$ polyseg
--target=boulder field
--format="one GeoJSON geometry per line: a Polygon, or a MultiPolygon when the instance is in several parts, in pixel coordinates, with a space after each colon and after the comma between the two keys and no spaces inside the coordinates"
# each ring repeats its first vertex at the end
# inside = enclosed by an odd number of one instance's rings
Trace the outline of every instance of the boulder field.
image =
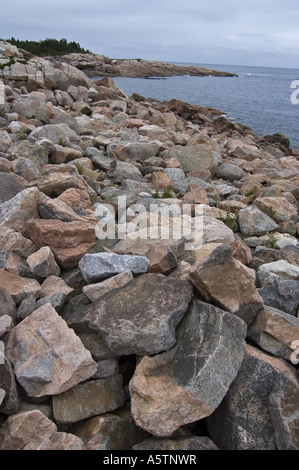
{"type": "Polygon", "coordinates": [[[299,151],[290,147],[288,138],[280,134],[258,138],[249,127],[225,119],[220,111],[177,101],[161,102],[134,94],[129,98],[108,78],[92,82],[82,71],[66,63],[55,65],[0,41],[0,90],[3,101],[0,107],[0,450],[299,450],[299,397],[298,374],[299,350],[299,216],[299,151]]]}

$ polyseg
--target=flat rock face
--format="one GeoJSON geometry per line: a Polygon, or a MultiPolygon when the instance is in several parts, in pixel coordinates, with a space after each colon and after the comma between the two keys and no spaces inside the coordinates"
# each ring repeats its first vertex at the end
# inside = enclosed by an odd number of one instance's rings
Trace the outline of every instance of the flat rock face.
{"type": "Polygon", "coordinates": [[[272,217],[277,223],[281,223],[286,221],[292,217],[296,217],[298,211],[296,207],[292,204],[282,197],[261,197],[254,200],[254,205],[262,211],[268,215],[272,216],[272,217]]]}
{"type": "Polygon", "coordinates": [[[117,275],[95,284],[90,284],[82,288],[83,293],[93,302],[107,293],[115,289],[122,287],[132,280],[133,276],[131,271],[124,271],[117,275]]]}
{"type": "Polygon", "coordinates": [[[2,226],[0,233],[0,250],[8,250],[14,253],[19,256],[27,257],[35,251],[35,247],[32,241],[24,236],[20,233],[8,227],[2,226]]]}
{"type": "Polygon", "coordinates": [[[47,438],[50,438],[57,430],[56,425],[41,412],[37,410],[31,411],[22,411],[8,418],[7,420],[0,430],[0,450],[23,450],[25,446],[31,443],[40,444],[47,438]]]}
{"type": "Polygon", "coordinates": [[[36,397],[58,394],[89,378],[96,372],[97,368],[89,352],[84,347],[81,341],[50,305],[46,304],[31,314],[10,331],[7,349],[7,357],[13,364],[17,379],[29,395],[36,397]]]}
{"type": "Polygon", "coordinates": [[[122,384],[122,378],[120,373],[108,378],[89,381],[83,384],[80,384],[68,391],[53,397],[53,411],[55,420],[61,423],[73,423],[89,417],[102,414],[113,410],[123,405],[125,400],[122,384]]]}
{"type": "Polygon", "coordinates": [[[232,181],[239,180],[243,178],[246,174],[243,170],[236,165],[228,163],[224,163],[218,168],[216,176],[221,179],[232,181]]]}
{"type": "Polygon", "coordinates": [[[13,174],[9,174],[0,172],[0,204],[10,199],[15,196],[24,189],[24,184],[21,183],[18,177],[13,174]]]}
{"type": "Polygon", "coordinates": [[[35,187],[26,189],[25,189],[7,201],[2,203],[0,206],[0,227],[6,226],[17,231],[26,236],[26,222],[31,218],[38,218],[38,204],[40,196],[39,190],[35,187]]]}
{"type": "Polygon", "coordinates": [[[150,261],[149,272],[154,273],[165,273],[172,269],[176,266],[178,261],[176,256],[168,245],[160,244],[155,244],[150,247],[146,254],[150,261]]]}
{"type": "Polygon", "coordinates": [[[166,153],[167,158],[176,158],[180,163],[184,172],[200,171],[205,170],[209,170],[213,176],[218,168],[218,165],[216,161],[213,157],[212,152],[210,148],[203,144],[199,144],[186,147],[180,146],[179,145],[175,146],[166,153]]]}
{"type": "Polygon", "coordinates": [[[34,279],[26,278],[9,272],[3,269],[0,269],[0,287],[4,288],[10,295],[17,304],[18,304],[23,300],[29,295],[33,295],[36,297],[40,289],[40,284],[34,279]]]}
{"type": "Polygon", "coordinates": [[[298,450],[299,446],[298,423],[298,407],[299,391],[298,380],[292,368],[287,365],[283,360],[274,358],[250,346],[246,346],[246,352],[243,363],[237,376],[219,407],[208,419],[208,432],[212,439],[221,449],[240,450],[298,450]]]}
{"type": "Polygon", "coordinates": [[[192,295],[192,287],[188,282],[177,279],[170,279],[158,274],[147,274],[133,280],[123,287],[107,294],[86,308],[84,312],[77,313],[68,320],[71,327],[78,329],[86,327],[97,332],[102,338],[107,347],[116,355],[126,355],[135,354],[139,355],[154,354],[170,349],[175,343],[175,329],[186,311],[192,295]]]}
{"type": "Polygon", "coordinates": [[[160,149],[159,143],[155,141],[147,141],[143,142],[134,142],[116,143],[112,143],[108,145],[107,149],[107,153],[109,157],[113,157],[123,161],[128,159],[133,161],[135,160],[139,160],[143,161],[152,156],[157,155],[160,149]]]}
{"type": "Polygon", "coordinates": [[[278,226],[275,221],[255,206],[250,206],[249,208],[243,209],[239,211],[239,224],[241,233],[247,237],[256,236],[262,235],[268,232],[275,230],[278,226]]]}
{"type": "Polygon", "coordinates": [[[263,299],[265,305],[271,306],[279,310],[281,310],[291,315],[296,316],[299,308],[299,281],[289,280],[277,279],[270,286],[266,286],[257,290],[263,299]]]}
{"type": "Polygon", "coordinates": [[[257,291],[254,280],[251,274],[243,264],[233,258],[232,253],[232,248],[228,245],[220,245],[211,253],[209,257],[194,264],[190,271],[189,278],[200,294],[204,297],[206,301],[211,302],[230,312],[234,313],[242,318],[248,323],[252,321],[256,314],[262,307],[262,300],[257,291]]]}
{"type": "Polygon", "coordinates": [[[60,269],[55,260],[53,254],[51,250],[48,246],[45,246],[27,258],[27,262],[33,274],[35,274],[43,278],[53,275],[59,276],[60,272],[60,269]]]}
{"type": "Polygon", "coordinates": [[[283,358],[291,362],[293,351],[292,345],[299,337],[299,318],[296,318],[284,312],[271,307],[265,306],[265,308],[259,311],[256,317],[250,325],[248,331],[248,337],[257,345],[262,349],[275,355],[283,358]]]}
{"type": "Polygon", "coordinates": [[[75,424],[71,429],[72,432],[83,439],[92,439],[97,436],[100,435],[108,436],[110,440],[110,446],[111,450],[125,450],[132,449],[133,446],[147,438],[148,434],[139,427],[135,423],[130,410],[130,405],[127,403],[122,407],[115,411],[96,416],[75,424]]]}
{"type": "Polygon", "coordinates": [[[137,424],[152,434],[158,436],[169,436],[182,425],[196,421],[210,415],[218,406],[225,395],[231,383],[237,374],[242,362],[244,351],[244,339],[246,335],[246,324],[235,316],[205,303],[195,300],[178,328],[176,345],[169,351],[152,357],[146,356],[140,360],[130,384],[132,414],[137,424]]]}
{"type": "Polygon", "coordinates": [[[233,245],[234,241],[234,235],[232,230],[228,227],[220,220],[215,217],[207,215],[203,215],[203,241],[205,244],[210,243],[224,243],[229,245],[233,245]]]}
{"type": "Polygon", "coordinates": [[[37,247],[47,246],[51,248],[59,265],[63,268],[68,269],[77,266],[78,262],[82,257],[95,242],[95,226],[91,223],[79,221],[65,222],[55,219],[33,219],[28,222],[27,226],[30,237],[35,243],[37,247]]]}
{"type": "Polygon", "coordinates": [[[258,268],[258,276],[260,287],[270,286],[276,280],[288,280],[299,281],[299,267],[292,264],[284,260],[281,260],[270,263],[266,263],[262,265],[258,268]]]}
{"type": "Polygon", "coordinates": [[[110,253],[97,253],[95,254],[86,254],[81,260],[79,264],[83,276],[87,283],[103,280],[114,275],[122,272],[128,270],[135,274],[146,273],[150,262],[145,256],[121,255],[110,253]]]}
{"type": "Polygon", "coordinates": [[[9,160],[15,160],[21,157],[29,159],[35,164],[38,169],[47,164],[48,162],[48,151],[42,146],[36,143],[25,140],[26,141],[21,141],[13,143],[9,150],[8,155],[9,160]]]}

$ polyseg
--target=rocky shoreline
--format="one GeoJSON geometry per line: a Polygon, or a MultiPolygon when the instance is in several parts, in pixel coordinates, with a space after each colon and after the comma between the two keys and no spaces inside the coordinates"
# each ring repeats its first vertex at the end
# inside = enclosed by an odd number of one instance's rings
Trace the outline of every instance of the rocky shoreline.
{"type": "Polygon", "coordinates": [[[209,69],[203,67],[197,66],[180,65],[162,62],[139,59],[113,59],[103,55],[95,54],[81,54],[73,53],[71,54],[46,58],[54,64],[59,64],[66,63],[75,67],[83,71],[87,76],[92,77],[96,76],[103,77],[115,77],[119,76],[136,78],[139,77],[144,78],[163,77],[187,75],[194,76],[202,76],[233,77],[238,75],[227,72],[209,69]]]}
{"type": "Polygon", "coordinates": [[[0,107],[0,450],[298,450],[299,268],[299,151],[290,147],[287,137],[280,134],[258,138],[249,127],[226,120],[221,111],[172,100],[164,103],[135,94],[129,98],[108,78],[93,82],[81,71],[66,63],[53,65],[48,60],[32,57],[7,43],[0,42],[0,93],[5,97],[0,107]]]}

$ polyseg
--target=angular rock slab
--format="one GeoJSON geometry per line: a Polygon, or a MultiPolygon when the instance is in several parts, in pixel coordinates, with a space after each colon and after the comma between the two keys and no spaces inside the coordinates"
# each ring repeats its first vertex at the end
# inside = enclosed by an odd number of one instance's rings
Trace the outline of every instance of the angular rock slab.
{"type": "Polygon", "coordinates": [[[25,446],[31,443],[40,444],[47,438],[51,438],[57,429],[55,424],[49,419],[39,410],[34,410],[30,411],[23,411],[9,417],[0,430],[0,450],[23,450],[25,446]]]}
{"type": "Polygon", "coordinates": [[[256,288],[254,279],[248,269],[240,262],[234,259],[232,255],[232,248],[228,245],[223,244],[215,248],[208,258],[194,264],[190,271],[189,278],[198,291],[208,303],[210,302],[228,311],[237,315],[249,324],[263,305],[262,299],[258,293],[256,288]]]}
{"type": "Polygon", "coordinates": [[[169,246],[162,243],[158,243],[151,246],[150,247],[146,254],[147,258],[150,260],[149,273],[165,273],[176,267],[178,262],[177,258],[169,246]]]}
{"type": "Polygon", "coordinates": [[[86,286],[83,286],[82,290],[85,295],[93,302],[107,293],[115,289],[122,287],[132,280],[133,278],[131,271],[124,271],[117,275],[95,284],[90,284],[86,286]]]}
{"type": "Polygon", "coordinates": [[[73,423],[89,417],[102,414],[111,411],[120,407],[124,404],[125,398],[123,388],[123,381],[120,373],[106,379],[91,380],[72,388],[72,389],[53,397],[53,412],[55,420],[61,423],[73,423]]]}
{"type": "Polygon", "coordinates": [[[77,331],[94,330],[99,334],[107,347],[117,356],[135,354],[139,355],[154,354],[170,349],[175,344],[175,329],[181,320],[187,309],[192,295],[192,286],[186,281],[168,278],[160,274],[146,274],[131,281],[125,286],[106,294],[83,311],[76,312],[68,318],[68,324],[77,331]]]}
{"type": "Polygon", "coordinates": [[[20,233],[8,227],[2,226],[0,233],[0,250],[9,250],[22,257],[26,257],[33,253],[35,249],[33,242],[27,238],[26,238],[20,233]]]}
{"type": "Polygon", "coordinates": [[[296,217],[298,211],[296,207],[289,202],[283,197],[260,197],[256,198],[253,204],[269,216],[272,215],[272,217],[277,223],[281,223],[286,221],[293,217],[296,217]]]}
{"type": "Polygon", "coordinates": [[[248,327],[248,337],[257,345],[262,349],[273,354],[273,355],[281,357],[288,361],[292,361],[293,348],[290,346],[299,339],[299,318],[296,318],[284,312],[268,306],[266,306],[261,310],[260,310],[255,318],[248,327]]]}
{"type": "Polygon", "coordinates": [[[53,254],[51,249],[47,246],[41,248],[36,252],[31,255],[27,258],[27,262],[33,274],[34,274],[43,278],[53,275],[59,276],[60,272],[60,269],[56,262],[53,254]]]}
{"type": "Polygon", "coordinates": [[[73,330],[69,329],[66,323],[49,304],[45,304],[26,318],[10,331],[7,349],[7,358],[12,362],[17,380],[23,387],[29,396],[36,397],[61,393],[89,378],[96,372],[97,367],[91,356],[90,352],[85,349],[81,341],[75,334],[73,330]]]}
{"type": "Polygon", "coordinates": [[[135,274],[146,273],[149,266],[150,262],[145,256],[124,255],[120,255],[112,253],[96,253],[94,254],[85,254],[79,263],[79,267],[86,282],[90,283],[106,279],[112,276],[128,270],[135,274]]]}
{"type": "Polygon", "coordinates": [[[259,293],[263,299],[265,305],[271,306],[279,310],[281,310],[291,315],[296,316],[299,308],[299,281],[287,280],[282,280],[276,279],[272,285],[268,286],[258,289],[259,293]]]}
{"type": "Polygon", "coordinates": [[[247,237],[254,236],[258,236],[277,229],[278,226],[275,221],[255,206],[248,207],[239,211],[239,225],[241,233],[247,237]]]}
{"type": "Polygon", "coordinates": [[[261,265],[258,269],[258,277],[261,287],[269,286],[274,283],[275,280],[290,280],[299,281],[299,267],[292,264],[284,260],[280,260],[278,261],[272,262],[261,265]]]}
{"type": "Polygon", "coordinates": [[[209,147],[204,144],[197,144],[189,147],[178,145],[175,146],[165,153],[165,158],[170,158],[175,157],[180,163],[185,173],[186,172],[207,170],[210,170],[212,175],[217,171],[218,166],[216,161],[213,157],[212,151],[209,147]]]}
{"type": "Polygon", "coordinates": [[[73,425],[70,431],[82,439],[89,440],[94,438],[99,435],[108,436],[110,439],[110,446],[111,450],[128,450],[142,441],[150,435],[136,425],[131,414],[130,408],[130,404],[126,403],[124,406],[112,412],[93,417],[73,425]]]}
{"type": "Polygon", "coordinates": [[[182,425],[196,421],[210,415],[219,405],[237,374],[242,363],[244,352],[244,339],[246,335],[246,325],[242,320],[235,316],[203,302],[194,300],[177,331],[177,341],[175,347],[164,353],[152,357],[146,356],[139,361],[134,375],[130,382],[131,404],[132,413],[137,425],[156,436],[169,436],[182,425]]]}
{"type": "Polygon", "coordinates": [[[38,218],[38,205],[40,197],[40,191],[35,187],[31,188],[25,189],[9,200],[5,202],[0,205],[0,226],[7,226],[12,229],[16,231],[21,233],[22,235],[26,235],[26,229],[27,231],[26,222],[31,218],[38,218]]]}
{"type": "Polygon", "coordinates": [[[299,426],[298,415],[299,393],[298,379],[296,375],[296,370],[281,359],[274,358],[246,344],[244,360],[239,372],[222,402],[215,412],[207,419],[208,431],[211,438],[222,450],[299,450],[299,426]]]}
{"type": "Polygon", "coordinates": [[[0,287],[4,288],[7,291],[14,301],[18,304],[23,300],[29,295],[37,296],[40,289],[40,284],[34,279],[26,278],[9,272],[3,269],[0,269],[0,287]]]}
{"type": "Polygon", "coordinates": [[[22,191],[24,190],[24,186],[20,181],[17,176],[12,173],[6,173],[0,172],[0,204],[12,198],[22,191]]]}
{"type": "Polygon", "coordinates": [[[42,443],[38,442],[38,443],[31,442],[25,446],[23,450],[56,450],[54,451],[65,450],[69,451],[78,450],[86,450],[84,444],[82,440],[76,436],[72,434],[64,432],[56,432],[50,437],[45,437],[42,443]]]}

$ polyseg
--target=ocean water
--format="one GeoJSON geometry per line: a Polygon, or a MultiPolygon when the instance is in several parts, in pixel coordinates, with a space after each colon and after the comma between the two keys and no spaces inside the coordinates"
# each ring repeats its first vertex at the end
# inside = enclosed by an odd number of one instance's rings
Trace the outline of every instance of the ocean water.
{"type": "Polygon", "coordinates": [[[299,105],[292,104],[291,95],[297,90],[291,87],[292,82],[299,79],[299,69],[292,69],[261,67],[200,64],[187,64],[191,65],[199,65],[213,69],[236,73],[239,77],[198,77],[184,76],[148,79],[121,77],[114,77],[114,84],[120,88],[130,97],[135,91],[145,97],[151,97],[162,101],[174,98],[192,104],[211,107],[221,110],[226,116],[234,121],[239,122],[252,128],[256,135],[262,137],[267,134],[282,133],[288,137],[293,148],[299,149],[299,105]]]}

